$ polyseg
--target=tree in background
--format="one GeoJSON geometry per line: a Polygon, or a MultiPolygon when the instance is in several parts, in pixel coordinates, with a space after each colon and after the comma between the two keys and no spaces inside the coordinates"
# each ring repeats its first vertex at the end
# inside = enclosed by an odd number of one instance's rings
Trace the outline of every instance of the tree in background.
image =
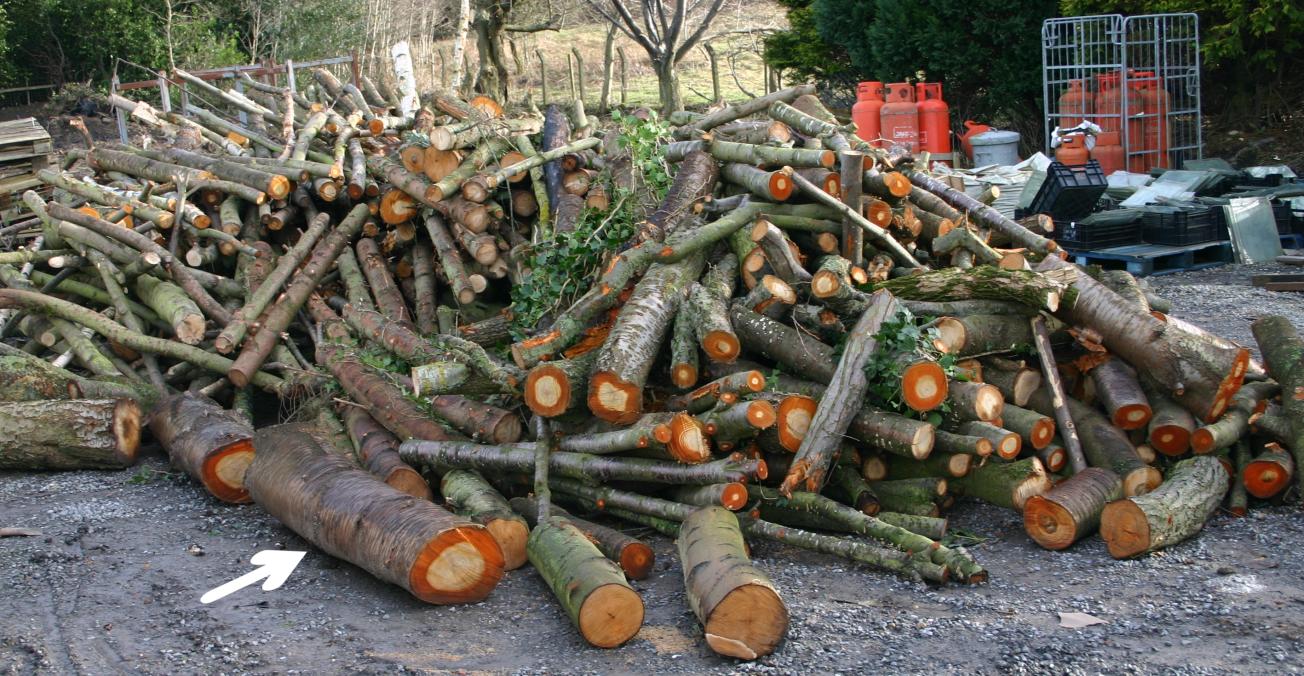
{"type": "Polygon", "coordinates": [[[768,65],[783,72],[789,79],[795,78],[800,81],[815,80],[819,82],[835,82],[847,76],[850,71],[850,61],[845,50],[838,45],[826,42],[819,32],[814,15],[813,0],[778,0],[785,7],[789,26],[787,30],[771,32],[764,37],[764,59],[768,65]]]}
{"type": "Polygon", "coordinates": [[[680,61],[699,43],[723,5],[725,0],[700,0],[691,4],[681,0],[670,3],[665,0],[638,0],[632,4],[636,17],[624,0],[586,0],[598,13],[616,25],[623,33],[636,42],[646,51],[658,78],[661,107],[664,115],[683,108],[683,99],[676,69],[680,61]]]}

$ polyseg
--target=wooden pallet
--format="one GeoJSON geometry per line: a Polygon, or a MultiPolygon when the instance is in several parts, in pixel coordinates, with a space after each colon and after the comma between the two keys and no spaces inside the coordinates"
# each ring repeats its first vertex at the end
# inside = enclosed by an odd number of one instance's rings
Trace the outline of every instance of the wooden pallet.
{"type": "Polygon", "coordinates": [[[1092,251],[1068,251],[1078,265],[1097,265],[1106,269],[1124,269],[1136,276],[1159,275],[1218,266],[1232,262],[1233,258],[1230,242],[1222,241],[1180,246],[1171,246],[1151,244],[1128,245],[1092,251]]]}
{"type": "Polygon", "coordinates": [[[34,118],[22,118],[16,120],[0,122],[0,162],[49,155],[53,150],[52,140],[45,129],[38,124],[34,118]]]}

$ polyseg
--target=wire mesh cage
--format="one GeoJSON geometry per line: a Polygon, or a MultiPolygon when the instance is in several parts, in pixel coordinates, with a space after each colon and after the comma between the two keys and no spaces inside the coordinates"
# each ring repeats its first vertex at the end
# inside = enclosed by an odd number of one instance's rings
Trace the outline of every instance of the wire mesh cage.
{"type": "Polygon", "coordinates": [[[1142,173],[1156,167],[1180,168],[1183,162],[1202,157],[1199,33],[1198,16],[1192,13],[1127,16],[1116,14],[1048,19],[1042,26],[1043,85],[1046,144],[1049,148],[1054,128],[1071,128],[1087,120],[1100,126],[1093,155],[1100,160],[1106,174],[1119,169],[1142,173]]]}

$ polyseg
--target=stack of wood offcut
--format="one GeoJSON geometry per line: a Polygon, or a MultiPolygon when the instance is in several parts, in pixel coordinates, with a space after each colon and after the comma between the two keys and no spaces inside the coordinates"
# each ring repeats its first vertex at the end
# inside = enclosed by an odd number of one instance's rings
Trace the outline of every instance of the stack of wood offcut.
{"type": "Polygon", "coordinates": [[[432,604],[482,600],[507,570],[532,564],[591,645],[617,647],[639,632],[645,608],[629,582],[651,574],[654,552],[646,543],[609,525],[616,520],[676,537],[688,599],[712,650],[748,660],[773,652],[789,626],[781,591],[750,561],[746,541],[773,540],[933,583],[983,583],[989,574],[965,549],[948,544],[946,512],[960,495],[1023,512],[1028,536],[1054,550],[1099,532],[1116,558],[1140,555],[1192,537],[1220,504],[1241,515],[1254,499],[1283,500],[1304,449],[1304,343],[1284,319],[1266,316],[1253,324],[1265,358],[1170,315],[1166,304],[1125,272],[1083,270],[1063,260],[1048,217],[1016,221],[933,178],[916,157],[862,143],[804,85],[703,114],[678,114],[657,154],[674,179],[651,201],[630,142],[576,110],[505,116],[494,102],[343,85],[323,70],[305,93],[247,81],[248,96],[199,82],[184,115],[114,99],[170,142],[150,149],[100,143],[39,174],[55,196],[25,196],[36,217],[0,261],[5,342],[0,360],[0,415],[11,432],[0,446],[0,467],[29,470],[130,466],[146,428],[181,468],[221,501],[256,503],[307,540],[432,604]],[[589,279],[530,266],[531,257],[595,215],[635,224],[589,279]],[[510,290],[528,280],[580,289],[533,327],[514,326],[510,290]]]}

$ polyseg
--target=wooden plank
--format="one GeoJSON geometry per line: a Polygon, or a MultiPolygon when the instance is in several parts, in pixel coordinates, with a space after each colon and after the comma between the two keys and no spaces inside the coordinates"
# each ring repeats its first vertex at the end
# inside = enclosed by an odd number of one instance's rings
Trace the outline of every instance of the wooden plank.
{"type": "Polygon", "coordinates": [[[1268,283],[1263,286],[1264,290],[1279,292],[1304,292],[1304,281],[1294,281],[1290,282],[1278,282],[1268,283]]]}
{"type": "Polygon", "coordinates": [[[1271,283],[1286,282],[1304,282],[1304,274],[1262,274],[1252,276],[1251,280],[1252,286],[1261,287],[1271,283]]]}

